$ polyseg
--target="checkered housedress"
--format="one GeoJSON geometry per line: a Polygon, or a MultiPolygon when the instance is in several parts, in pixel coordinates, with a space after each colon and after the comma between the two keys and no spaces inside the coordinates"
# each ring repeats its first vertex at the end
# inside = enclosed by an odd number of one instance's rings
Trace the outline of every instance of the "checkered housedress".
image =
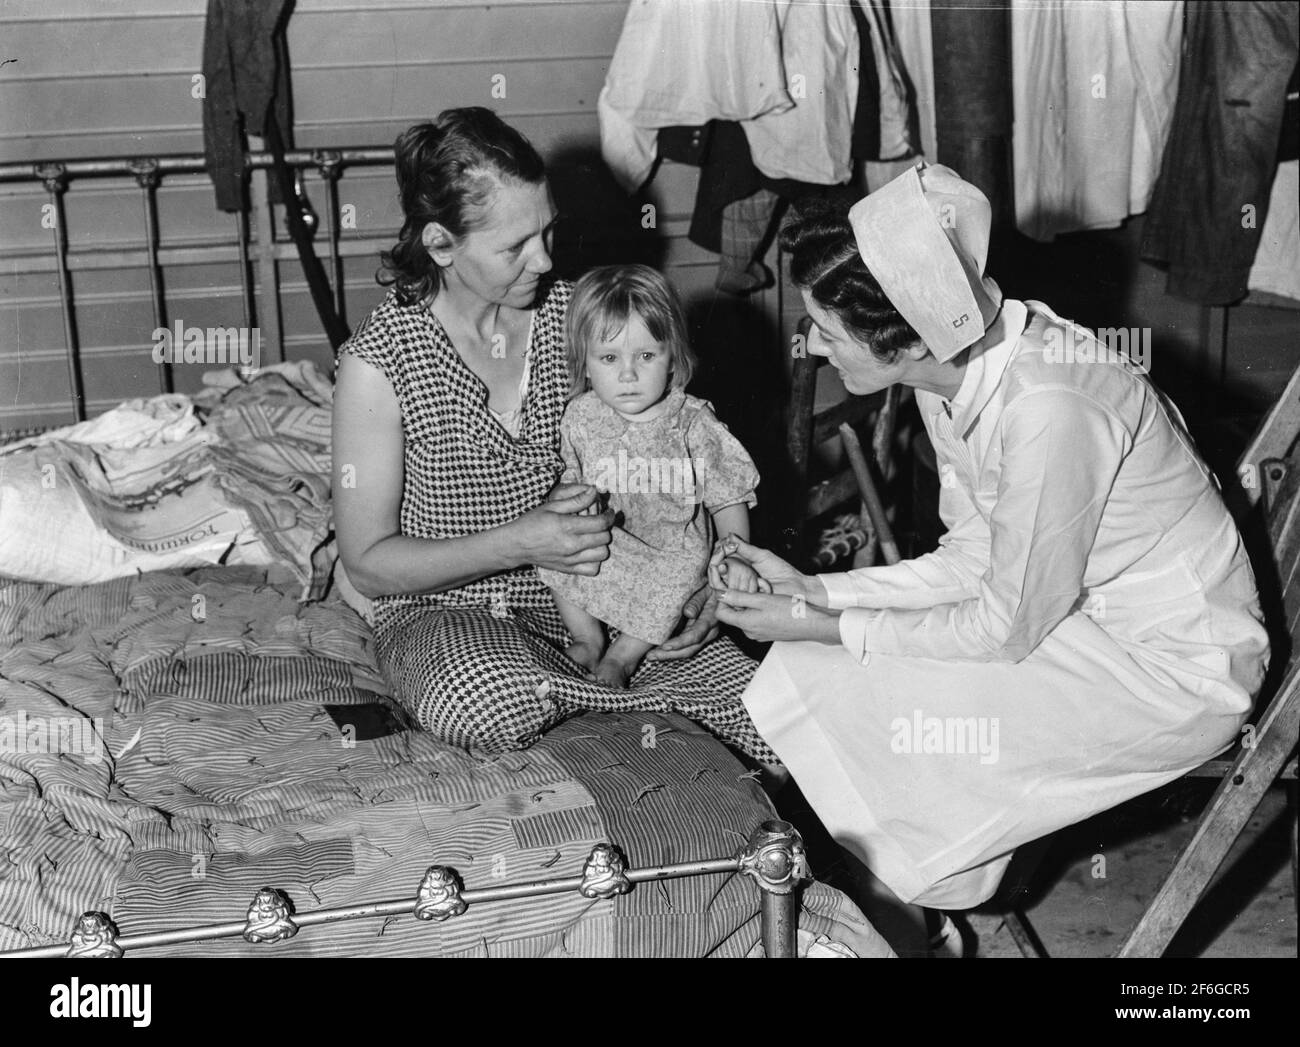
{"type": "MultiPolygon", "coordinates": [[[[700,723],[725,742],[758,760],[776,763],[776,756],[758,735],[739,697],[754,672],[754,663],[723,637],[688,660],[644,663],[625,692],[591,683],[563,652],[570,640],[549,593],[532,565],[488,576],[446,592],[378,597],[374,602],[374,625],[380,662],[397,696],[428,731],[453,744],[490,754],[525,748],[553,726],[582,709],[676,711],[700,723]]],[[[462,536],[505,524],[539,504],[560,475],[559,430],[569,379],[563,329],[571,285],[555,282],[532,320],[529,376],[517,439],[510,436],[488,409],[488,389],[459,356],[438,320],[423,306],[401,306],[392,291],[340,349],[380,369],[395,390],[403,421],[405,482],[399,522],[403,535],[434,539],[462,536]]]]}

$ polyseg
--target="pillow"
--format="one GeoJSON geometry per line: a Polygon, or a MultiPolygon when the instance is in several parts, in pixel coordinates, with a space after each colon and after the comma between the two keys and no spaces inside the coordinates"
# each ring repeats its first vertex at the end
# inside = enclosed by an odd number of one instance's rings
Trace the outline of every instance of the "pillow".
{"type": "Polygon", "coordinates": [[[325,554],[332,523],[329,497],[330,385],[308,362],[264,368],[257,376],[210,383],[195,401],[179,393],[129,401],[97,418],[0,448],[0,575],[30,581],[70,585],[87,584],[147,571],[218,564],[283,565],[302,583],[302,599],[319,599],[328,581],[333,557],[325,554]]]}

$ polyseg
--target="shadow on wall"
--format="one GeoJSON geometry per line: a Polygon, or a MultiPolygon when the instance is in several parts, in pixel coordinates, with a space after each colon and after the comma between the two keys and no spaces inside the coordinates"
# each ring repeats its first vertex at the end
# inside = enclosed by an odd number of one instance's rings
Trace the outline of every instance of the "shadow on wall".
{"type": "Polygon", "coordinates": [[[685,303],[689,334],[699,362],[690,392],[712,403],[717,414],[749,452],[762,478],[758,493],[759,505],[750,518],[753,539],[763,546],[778,546],[779,530],[788,523],[782,512],[792,495],[793,473],[786,449],[786,411],[789,400],[789,372],[782,355],[784,348],[775,319],[750,299],[718,291],[697,295],[685,303]]]}
{"type": "Polygon", "coordinates": [[[562,217],[555,234],[554,253],[557,277],[575,279],[589,269],[603,265],[641,263],[662,271],[666,254],[666,245],[656,229],[643,227],[641,207],[648,201],[639,194],[630,197],[613,179],[598,150],[593,149],[572,149],[559,152],[548,159],[548,176],[556,206],[562,217]]]}

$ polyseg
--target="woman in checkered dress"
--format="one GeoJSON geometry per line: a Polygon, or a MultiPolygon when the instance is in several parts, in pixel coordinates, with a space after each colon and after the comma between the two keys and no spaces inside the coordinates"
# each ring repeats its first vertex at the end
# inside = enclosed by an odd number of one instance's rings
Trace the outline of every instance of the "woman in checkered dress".
{"type": "Polygon", "coordinates": [[[560,474],[559,425],[569,384],[563,332],[570,285],[546,281],[555,213],[542,162],[524,138],[486,109],[459,109],[409,129],[397,141],[397,175],[405,222],[398,244],[384,256],[382,280],[393,288],[340,351],[334,407],[334,482],[336,523],[341,557],[352,585],[373,601],[378,654],[395,692],[425,728],[449,742],[492,754],[525,747],[558,722],[582,709],[677,711],[699,722],[728,744],[763,763],[777,762],[738,699],[755,667],[728,639],[717,639],[713,605],[702,596],[686,608],[686,628],[652,654],[624,692],[594,684],[562,653],[569,639],[535,566],[592,576],[608,554],[612,513],[595,513],[596,491],[584,485],[554,486],[560,474]]]}

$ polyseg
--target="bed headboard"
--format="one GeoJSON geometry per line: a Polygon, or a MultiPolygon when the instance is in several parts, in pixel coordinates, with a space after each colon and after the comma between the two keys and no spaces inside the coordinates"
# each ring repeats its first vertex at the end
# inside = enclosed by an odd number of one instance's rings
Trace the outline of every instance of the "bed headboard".
{"type": "MultiPolygon", "coordinates": [[[[81,302],[74,286],[74,274],[117,268],[144,268],[148,273],[154,329],[169,329],[174,319],[170,314],[164,269],[221,262],[237,264],[240,280],[244,331],[257,330],[264,364],[285,360],[279,263],[299,264],[296,248],[283,229],[276,231],[276,208],[270,203],[272,154],[262,151],[248,153],[251,212],[232,214],[227,238],[219,242],[187,243],[161,234],[158,191],[164,179],[207,174],[202,154],[71,159],[0,164],[0,182],[44,188],[43,225],[51,230],[48,249],[0,249],[0,259],[7,275],[54,274],[57,278],[67,372],[67,418],[33,426],[7,427],[0,418],[0,445],[87,417],[87,397],[83,375],[81,302]],[[138,247],[76,247],[77,228],[70,228],[68,200],[90,179],[134,179],[141,198],[138,247]]],[[[391,146],[286,151],[285,160],[299,178],[315,174],[324,188],[324,200],[313,203],[321,219],[316,235],[318,253],[324,255],[336,311],[343,314],[346,300],[344,259],[375,256],[393,243],[398,229],[369,227],[363,235],[344,231],[338,185],[350,169],[393,165],[391,146]]],[[[157,362],[157,389],[140,389],[135,395],[144,396],[174,391],[173,362],[157,362]]],[[[20,389],[5,396],[9,408],[22,405],[20,389]]]]}

